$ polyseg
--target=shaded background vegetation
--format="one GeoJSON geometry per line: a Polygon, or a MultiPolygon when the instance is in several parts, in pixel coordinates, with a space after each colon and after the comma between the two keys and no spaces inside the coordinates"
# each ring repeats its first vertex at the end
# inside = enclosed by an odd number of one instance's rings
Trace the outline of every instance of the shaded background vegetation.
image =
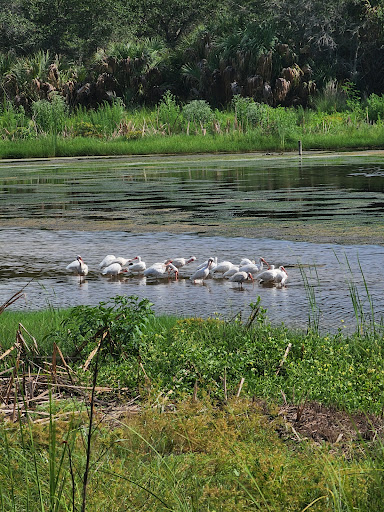
{"type": "Polygon", "coordinates": [[[169,90],[182,101],[201,99],[208,101],[212,107],[225,107],[234,96],[239,94],[273,106],[307,105],[313,95],[331,82],[337,84],[352,84],[359,97],[382,93],[384,84],[383,49],[383,1],[333,0],[304,2],[300,0],[247,0],[240,3],[228,0],[219,3],[212,0],[189,1],[171,0],[166,3],[159,0],[100,0],[96,9],[90,0],[15,0],[11,2],[0,1],[0,87],[4,98],[29,110],[33,101],[49,98],[56,90],[71,108],[81,104],[89,108],[121,96],[126,105],[154,105],[169,90]]]}

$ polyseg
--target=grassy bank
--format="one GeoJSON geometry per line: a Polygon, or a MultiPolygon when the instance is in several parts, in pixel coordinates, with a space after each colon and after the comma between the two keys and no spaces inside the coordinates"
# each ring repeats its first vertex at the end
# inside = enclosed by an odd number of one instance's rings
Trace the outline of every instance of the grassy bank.
{"type": "Polygon", "coordinates": [[[78,137],[69,139],[60,137],[55,139],[49,137],[23,141],[18,140],[10,141],[0,141],[0,158],[6,159],[68,157],[83,156],[103,156],[161,154],[231,153],[237,153],[275,151],[298,151],[298,141],[302,140],[303,151],[316,150],[335,150],[340,151],[350,149],[378,149],[383,147],[384,133],[384,128],[336,135],[330,134],[310,135],[298,134],[294,137],[290,136],[282,143],[278,136],[264,136],[257,132],[248,132],[244,134],[201,135],[189,136],[185,135],[159,136],[150,136],[136,140],[129,141],[123,140],[101,140],[97,138],[88,138],[78,137]]]}
{"type": "Polygon", "coordinates": [[[201,153],[271,151],[297,151],[299,139],[305,150],[377,149],[383,147],[384,133],[384,124],[381,120],[382,98],[375,103],[375,107],[358,103],[351,104],[340,112],[333,109],[321,111],[278,107],[274,108],[256,103],[249,98],[234,97],[232,108],[226,111],[212,110],[206,102],[200,100],[181,106],[172,95],[166,95],[156,109],[150,110],[144,108],[128,112],[120,103],[100,106],[99,110],[88,110],[82,109],[69,113],[60,97],[51,102],[43,99],[35,103],[32,118],[8,104],[0,112],[0,158],[27,158],[69,156],[201,153]]]}
{"type": "MultiPolygon", "coordinates": [[[[336,334],[321,335],[311,329],[307,333],[270,325],[260,305],[252,305],[250,311],[253,321],[247,326],[237,320],[229,322],[217,319],[154,317],[147,301],[134,298],[117,297],[108,304],[101,304],[97,307],[82,306],[63,312],[49,311],[29,313],[4,312],[1,316],[0,335],[4,351],[13,345],[18,324],[38,340],[39,357],[51,357],[54,342],[59,346],[65,357],[76,355],[77,364],[82,365],[97,345],[96,334],[102,329],[109,333],[98,375],[98,384],[115,387],[119,385],[148,396],[158,392],[171,394],[179,399],[196,394],[202,398],[208,393],[213,399],[222,400],[226,398],[222,383],[225,376],[227,393],[234,394],[243,378],[242,394],[277,401],[281,401],[282,391],[288,402],[314,401],[350,412],[382,414],[384,403],[384,342],[381,329],[375,333],[369,331],[346,336],[340,329],[336,334]],[[288,356],[281,369],[277,371],[288,346],[288,356]],[[120,315],[127,319],[122,324],[119,320],[120,315]]],[[[0,369],[6,369],[9,361],[3,360],[0,369]]],[[[83,379],[87,380],[87,373],[80,373],[83,379]]]]}
{"type": "Polygon", "coordinates": [[[383,499],[382,470],[384,459],[380,430],[383,403],[384,343],[381,333],[369,331],[346,337],[341,333],[321,337],[315,332],[304,333],[270,325],[260,304],[253,304],[246,322],[194,318],[154,317],[149,302],[117,297],[109,303],[93,307],[82,306],[65,312],[47,311],[28,313],[5,312],[0,317],[0,333],[2,349],[12,348],[17,328],[21,325],[25,346],[32,347],[31,334],[36,338],[40,353],[16,349],[1,361],[1,371],[12,368],[18,356],[21,384],[37,371],[52,378],[53,344],[58,343],[78,386],[109,385],[117,391],[111,396],[99,392],[85,400],[75,394],[64,399],[64,387],[54,401],[46,394],[43,402],[31,400],[26,407],[32,422],[25,422],[25,411],[21,411],[20,422],[3,421],[1,427],[0,502],[3,510],[65,510],[236,511],[240,510],[299,511],[380,511],[383,499]],[[94,412],[92,425],[90,419],[89,398],[94,412]],[[357,433],[362,421],[366,423],[363,434],[357,433]],[[325,412],[329,421],[321,425],[325,412]]]}

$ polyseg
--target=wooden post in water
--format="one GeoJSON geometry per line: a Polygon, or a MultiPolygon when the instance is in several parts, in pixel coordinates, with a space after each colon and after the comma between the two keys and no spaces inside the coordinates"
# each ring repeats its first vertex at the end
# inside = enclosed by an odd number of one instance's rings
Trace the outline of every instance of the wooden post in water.
{"type": "Polygon", "coordinates": [[[302,156],[302,142],[300,139],[298,142],[298,148],[299,156],[302,156]]]}

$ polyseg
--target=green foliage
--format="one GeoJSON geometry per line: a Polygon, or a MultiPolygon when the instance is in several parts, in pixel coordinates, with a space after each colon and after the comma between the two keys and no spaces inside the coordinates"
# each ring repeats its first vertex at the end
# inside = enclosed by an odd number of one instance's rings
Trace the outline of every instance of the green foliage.
{"type": "Polygon", "coordinates": [[[86,121],[80,120],[75,120],[72,126],[73,132],[73,137],[85,137],[98,138],[102,138],[103,134],[101,125],[91,123],[86,121]]]}
{"type": "Polygon", "coordinates": [[[68,125],[72,125],[74,136],[91,137],[110,137],[116,132],[121,124],[125,119],[125,110],[122,102],[117,101],[110,104],[106,102],[97,109],[86,110],[85,108],[79,107],[69,121],[68,125]]]}
{"type": "Polygon", "coordinates": [[[39,100],[32,103],[33,119],[35,123],[37,132],[44,133],[51,133],[56,134],[63,131],[65,126],[68,110],[64,100],[61,96],[54,94],[49,101],[47,100],[39,100]]]}
{"type": "Polygon", "coordinates": [[[312,102],[313,106],[318,112],[331,113],[336,112],[340,112],[345,110],[347,105],[346,102],[346,95],[344,91],[340,88],[335,80],[330,80],[320,92],[313,98],[312,102]]]}
{"type": "Polygon", "coordinates": [[[103,337],[102,351],[107,357],[117,360],[139,355],[142,334],[142,330],[152,315],[151,303],[146,299],[139,300],[137,296],[117,296],[108,302],[100,302],[97,307],[87,306],[78,306],[73,309],[69,318],[64,321],[62,330],[55,333],[58,342],[71,346],[75,350],[79,350],[84,343],[89,353],[103,337]]]}
{"type": "Polygon", "coordinates": [[[167,126],[167,130],[169,134],[174,133],[177,128],[176,124],[179,119],[181,110],[179,105],[177,104],[175,95],[174,95],[168,90],[164,95],[161,101],[158,106],[158,118],[159,122],[167,126]]]}
{"type": "Polygon", "coordinates": [[[13,140],[18,139],[27,139],[33,136],[34,134],[33,126],[28,116],[26,115],[23,107],[15,107],[9,102],[4,102],[2,106],[0,104],[0,136],[1,138],[13,140]]]}
{"type": "Polygon", "coordinates": [[[213,120],[214,115],[210,106],[205,100],[194,100],[183,106],[182,111],[183,116],[186,121],[193,123],[198,126],[205,126],[213,120]]]}
{"type": "Polygon", "coordinates": [[[238,124],[245,130],[251,128],[260,127],[264,129],[267,128],[269,117],[274,111],[268,105],[257,103],[251,98],[238,95],[233,97],[232,102],[235,114],[235,118],[238,124]]]}
{"type": "Polygon", "coordinates": [[[375,94],[371,94],[366,100],[366,104],[367,108],[368,116],[371,121],[375,122],[384,120],[384,95],[379,96],[375,94]]]}

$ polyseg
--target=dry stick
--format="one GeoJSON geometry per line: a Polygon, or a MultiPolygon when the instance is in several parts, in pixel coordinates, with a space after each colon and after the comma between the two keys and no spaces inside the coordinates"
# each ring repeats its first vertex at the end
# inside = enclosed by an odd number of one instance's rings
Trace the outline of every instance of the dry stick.
{"type": "Polygon", "coordinates": [[[51,374],[53,378],[55,383],[57,383],[57,379],[56,364],[56,358],[57,350],[56,345],[54,342],[52,357],[52,361],[51,374]]]}
{"type": "Polygon", "coordinates": [[[0,360],[4,359],[7,355],[8,355],[14,350],[18,347],[15,346],[17,345],[15,344],[0,356],[0,360]]]}
{"type": "Polygon", "coordinates": [[[30,337],[32,339],[35,349],[36,354],[38,354],[39,353],[38,346],[37,342],[34,336],[30,334],[28,330],[20,323],[19,324],[19,330],[23,329],[30,337]]]}
{"type": "Polygon", "coordinates": [[[228,399],[227,392],[227,383],[226,372],[226,368],[224,368],[224,376],[223,383],[224,395],[224,399],[226,400],[228,399]]]}
{"type": "Polygon", "coordinates": [[[62,353],[59,347],[54,342],[54,345],[59,354],[64,366],[64,367],[66,370],[70,380],[72,383],[73,385],[73,381],[71,373],[72,370],[66,362],[62,353]]]}
{"type": "Polygon", "coordinates": [[[307,400],[308,396],[308,392],[305,398],[303,403],[302,401],[297,407],[296,416],[296,422],[300,421],[302,415],[305,407],[306,405],[307,400]]]}
{"type": "Polygon", "coordinates": [[[193,401],[196,402],[197,400],[198,383],[198,381],[196,378],[194,386],[193,398],[193,401]]]}
{"type": "Polygon", "coordinates": [[[29,347],[21,333],[20,327],[19,327],[16,333],[16,343],[19,343],[22,348],[23,348],[25,352],[30,351],[29,347]]]}
{"type": "Polygon", "coordinates": [[[88,368],[94,357],[98,351],[101,343],[102,341],[102,339],[101,338],[98,344],[95,349],[91,352],[86,361],[83,367],[83,371],[87,371],[88,368]]]}
{"type": "Polygon", "coordinates": [[[236,398],[239,398],[243,385],[245,381],[245,379],[246,378],[242,377],[239,384],[238,390],[236,394],[236,398]]]}
{"type": "Polygon", "coordinates": [[[151,383],[151,381],[147,374],[143,365],[141,361],[140,360],[139,366],[143,372],[145,377],[146,383],[148,385],[152,384],[151,383]]]}
{"type": "Polygon", "coordinates": [[[284,394],[283,390],[280,390],[280,392],[282,395],[284,402],[285,405],[287,405],[287,401],[285,393],[284,394]]]}
{"type": "Polygon", "coordinates": [[[294,425],[290,425],[293,432],[297,438],[300,443],[302,440],[301,438],[293,426],[294,425]]]}
{"type": "Polygon", "coordinates": [[[1,305],[0,306],[0,314],[8,307],[20,298],[23,297],[25,297],[25,293],[23,293],[23,290],[32,282],[34,278],[33,278],[17,292],[9,299],[4,303],[1,305]]]}
{"type": "Polygon", "coordinates": [[[5,403],[8,403],[10,394],[15,376],[17,373],[19,365],[19,359],[20,355],[18,353],[18,356],[14,370],[9,380],[9,382],[6,393],[5,399],[5,403]]]}
{"type": "Polygon", "coordinates": [[[286,350],[284,355],[282,359],[276,372],[276,375],[278,375],[285,361],[292,346],[292,343],[289,343],[286,350]]]}

